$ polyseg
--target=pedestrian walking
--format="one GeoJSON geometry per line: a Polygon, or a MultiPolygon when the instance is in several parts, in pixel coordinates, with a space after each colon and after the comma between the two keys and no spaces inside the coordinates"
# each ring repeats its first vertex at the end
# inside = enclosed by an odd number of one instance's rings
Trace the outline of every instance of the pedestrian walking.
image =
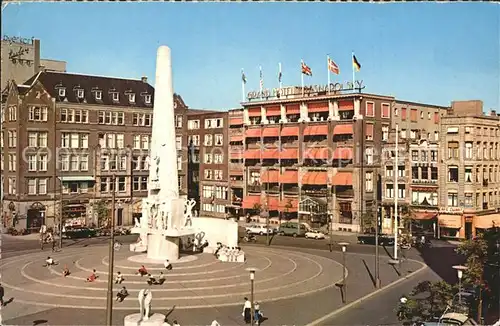
{"type": "Polygon", "coordinates": [[[56,252],[56,242],[55,237],[52,237],[52,252],[56,252]]]}
{"type": "Polygon", "coordinates": [[[251,322],[251,303],[246,296],[244,299],[245,300],[244,303],[242,315],[246,324],[250,324],[251,322]]]}

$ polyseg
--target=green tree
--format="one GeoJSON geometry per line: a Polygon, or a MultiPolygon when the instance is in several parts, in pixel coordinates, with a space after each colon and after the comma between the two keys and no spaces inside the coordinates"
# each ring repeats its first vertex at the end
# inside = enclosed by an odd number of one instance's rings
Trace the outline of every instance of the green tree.
{"type": "Polygon", "coordinates": [[[104,200],[100,200],[94,204],[94,209],[97,215],[98,221],[98,226],[102,226],[110,224],[109,223],[109,211],[110,211],[107,204],[104,200]]]}
{"type": "Polygon", "coordinates": [[[406,297],[406,302],[400,302],[396,308],[396,312],[400,321],[412,322],[429,321],[440,317],[447,308],[452,304],[455,294],[458,293],[457,288],[443,281],[436,282],[424,281],[416,285],[412,291],[406,297]]]}

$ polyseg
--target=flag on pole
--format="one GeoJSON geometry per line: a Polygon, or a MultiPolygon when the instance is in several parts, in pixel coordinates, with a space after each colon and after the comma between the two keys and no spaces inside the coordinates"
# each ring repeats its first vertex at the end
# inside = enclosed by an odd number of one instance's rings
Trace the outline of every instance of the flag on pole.
{"type": "Polygon", "coordinates": [[[245,85],[247,83],[247,79],[245,74],[242,68],[241,74],[242,72],[242,76],[241,79],[242,77],[242,81],[245,85]]]}
{"type": "Polygon", "coordinates": [[[309,75],[307,76],[312,76],[312,71],[310,67],[308,66],[302,61],[301,64],[301,70],[302,74],[309,75]]]}
{"type": "Polygon", "coordinates": [[[328,57],[327,59],[328,69],[330,72],[338,75],[340,71],[339,68],[339,66],[332,60],[328,57]]]}
{"type": "Polygon", "coordinates": [[[260,90],[262,91],[264,86],[263,75],[262,68],[260,65],[260,90]]]}
{"type": "Polygon", "coordinates": [[[282,81],[282,74],[281,67],[281,63],[279,63],[279,67],[278,80],[280,84],[282,81]]]}
{"type": "Polygon", "coordinates": [[[358,72],[360,71],[361,67],[361,65],[354,54],[353,53],[352,58],[353,68],[358,72]]]}

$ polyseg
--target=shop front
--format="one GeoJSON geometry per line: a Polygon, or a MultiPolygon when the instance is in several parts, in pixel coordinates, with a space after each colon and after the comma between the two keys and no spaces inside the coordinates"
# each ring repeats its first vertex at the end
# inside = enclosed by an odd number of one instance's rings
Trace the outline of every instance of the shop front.
{"type": "Polygon", "coordinates": [[[453,214],[451,213],[440,213],[438,216],[438,238],[465,238],[465,232],[462,221],[464,216],[458,212],[453,214]]]}
{"type": "Polygon", "coordinates": [[[63,208],[63,218],[65,227],[81,227],[86,225],[87,209],[86,204],[76,201],[65,201],[63,208]]]}
{"type": "Polygon", "coordinates": [[[142,200],[138,200],[132,204],[132,214],[133,224],[135,224],[135,221],[140,222],[142,215],[142,200]]]}
{"type": "Polygon", "coordinates": [[[486,230],[491,228],[500,227],[500,216],[499,212],[494,214],[482,215],[473,217],[473,224],[474,234],[476,235],[486,230]]]}
{"type": "Polygon", "coordinates": [[[437,237],[437,224],[438,210],[414,210],[411,215],[411,230],[412,234],[417,235],[432,235],[433,237],[437,237]]]}
{"type": "Polygon", "coordinates": [[[27,228],[28,232],[33,233],[39,232],[41,226],[45,224],[45,214],[46,208],[43,204],[39,202],[36,202],[29,206],[27,210],[27,216],[26,214],[27,222],[27,228]]]}

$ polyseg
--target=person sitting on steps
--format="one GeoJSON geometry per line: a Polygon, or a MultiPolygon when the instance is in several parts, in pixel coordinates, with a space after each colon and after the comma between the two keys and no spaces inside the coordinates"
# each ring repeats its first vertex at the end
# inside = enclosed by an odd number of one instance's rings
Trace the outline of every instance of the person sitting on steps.
{"type": "Polygon", "coordinates": [[[137,273],[138,274],[142,277],[143,276],[148,275],[148,272],[144,265],[142,265],[139,269],[137,273]]]}
{"type": "Polygon", "coordinates": [[[123,286],[121,290],[117,293],[116,297],[116,301],[120,302],[124,302],[123,301],[129,294],[125,286],[123,286]]]}
{"type": "Polygon", "coordinates": [[[151,285],[156,283],[156,279],[155,278],[150,275],[152,274],[148,274],[148,277],[147,284],[151,286],[151,285]]]}
{"type": "Polygon", "coordinates": [[[165,281],[165,276],[162,271],[161,273],[160,271],[160,273],[155,283],[153,284],[159,285],[163,285],[165,281]]]}
{"type": "Polygon", "coordinates": [[[115,279],[115,284],[121,284],[124,280],[123,276],[120,271],[118,271],[116,276],[115,279]]]}
{"type": "Polygon", "coordinates": [[[66,265],[63,270],[63,277],[69,276],[70,274],[70,273],[69,269],[66,265]]]}
{"type": "Polygon", "coordinates": [[[86,282],[94,282],[97,278],[98,277],[96,273],[96,271],[94,268],[93,271],[91,275],[86,279],[86,282]]]}
{"type": "Polygon", "coordinates": [[[164,263],[164,266],[166,270],[172,270],[172,265],[167,258],[164,263]]]}
{"type": "Polygon", "coordinates": [[[43,267],[54,266],[52,265],[57,265],[57,264],[54,260],[54,259],[49,256],[45,261],[46,262],[43,266],[43,267]]]}

